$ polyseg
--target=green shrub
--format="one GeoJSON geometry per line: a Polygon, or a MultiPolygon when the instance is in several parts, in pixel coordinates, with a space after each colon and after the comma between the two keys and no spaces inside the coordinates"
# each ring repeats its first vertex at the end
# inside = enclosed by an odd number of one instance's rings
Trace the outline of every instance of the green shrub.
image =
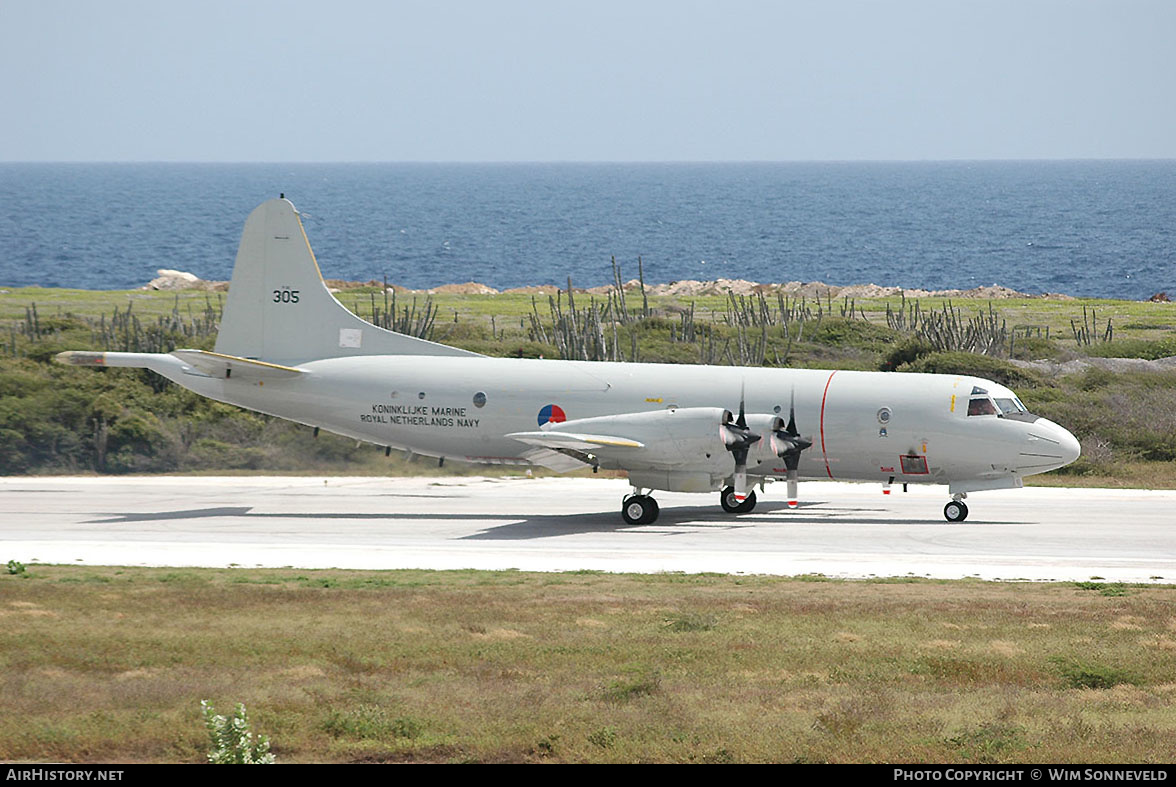
{"type": "Polygon", "coordinates": [[[969,761],[988,764],[998,762],[1003,758],[1010,756],[1027,746],[1024,736],[1025,731],[1022,727],[998,721],[985,724],[950,739],[948,743],[958,749],[962,758],[969,761]]]}
{"type": "Polygon", "coordinates": [[[1121,339],[1110,342],[1094,344],[1081,348],[1082,352],[1090,356],[1103,357],[1138,358],[1152,360],[1176,355],[1176,337],[1167,337],[1157,340],[1135,339],[1121,339]]]}
{"type": "Polygon", "coordinates": [[[674,632],[692,632],[713,630],[717,624],[717,619],[714,615],[695,613],[685,613],[667,619],[665,623],[667,629],[674,632]]]}
{"type": "Polygon", "coordinates": [[[383,740],[399,738],[410,739],[418,737],[422,730],[422,724],[415,719],[405,716],[392,717],[384,708],[371,705],[361,705],[356,708],[346,711],[332,711],[322,726],[324,731],[336,738],[347,738],[361,740],[383,740]]]}
{"type": "Polygon", "coordinates": [[[608,749],[615,745],[618,738],[618,733],[615,727],[607,726],[594,731],[587,736],[587,740],[594,745],[603,749],[608,749]]]}
{"type": "Polygon", "coordinates": [[[987,356],[964,352],[953,351],[926,354],[914,361],[900,366],[899,371],[973,376],[994,381],[1011,388],[1034,388],[1043,384],[1042,379],[1035,373],[1021,369],[1006,361],[987,356]]]}
{"type": "Polygon", "coordinates": [[[849,347],[877,352],[883,351],[902,339],[903,334],[888,327],[858,319],[836,318],[825,318],[819,325],[805,331],[804,337],[806,341],[842,347],[849,347]]]}
{"type": "Polygon", "coordinates": [[[934,348],[927,342],[921,338],[912,336],[896,345],[885,357],[880,367],[880,371],[893,371],[906,364],[912,363],[924,356],[934,352],[934,348]]]}
{"type": "Polygon", "coordinates": [[[656,670],[647,670],[638,672],[630,677],[613,681],[603,690],[603,697],[608,701],[616,703],[624,703],[639,697],[651,695],[659,691],[661,682],[660,672],[656,670]]]}
{"type": "Polygon", "coordinates": [[[1063,356],[1063,349],[1057,342],[1043,337],[1032,336],[1028,337],[1017,337],[1013,342],[1013,348],[1012,357],[1021,360],[1041,360],[1058,359],[1063,356]]]}
{"type": "Polygon", "coordinates": [[[1052,657],[1050,662],[1055,671],[1060,675],[1067,687],[1078,689],[1106,689],[1122,684],[1136,684],[1139,680],[1126,670],[1078,661],[1061,657],[1052,657]]]}
{"type": "Polygon", "coordinates": [[[212,748],[208,754],[209,762],[215,764],[272,764],[276,761],[269,750],[271,745],[265,736],[258,735],[256,741],[250,728],[244,705],[238,702],[234,716],[230,719],[222,715],[217,715],[212,705],[206,700],[202,700],[201,705],[205,726],[208,731],[212,748]]]}

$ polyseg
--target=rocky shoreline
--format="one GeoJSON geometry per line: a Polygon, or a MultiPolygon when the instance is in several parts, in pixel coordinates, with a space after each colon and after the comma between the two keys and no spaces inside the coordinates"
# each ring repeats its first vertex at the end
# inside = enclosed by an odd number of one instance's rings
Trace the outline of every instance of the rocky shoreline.
{"type": "MultiPolygon", "coordinates": [[[[941,297],[968,299],[991,299],[1032,298],[1048,300],[1076,300],[1072,296],[1056,293],[1035,294],[1022,292],[996,284],[968,289],[929,290],[914,288],[888,287],[875,284],[862,284],[843,286],[814,282],[761,283],[744,280],[718,279],[710,281],[685,280],[644,286],[645,293],[652,296],[690,297],[724,295],[784,294],[797,297],[876,298],[904,296],[908,298],[941,297]]],[[[554,294],[562,289],[553,285],[540,285],[500,290],[478,282],[447,284],[427,289],[415,290],[393,284],[388,286],[397,293],[483,295],[512,294],[554,294]]],[[[157,278],[141,288],[147,290],[191,290],[224,291],[228,289],[228,282],[206,281],[188,272],[160,269],[157,278]]],[[[383,287],[383,281],[352,282],[328,278],[326,282],[333,293],[363,287],[383,287]]],[[[614,284],[585,288],[572,287],[575,294],[604,295],[615,290],[614,284]]],[[[642,283],[634,278],[623,285],[626,292],[641,291],[642,283]]]]}

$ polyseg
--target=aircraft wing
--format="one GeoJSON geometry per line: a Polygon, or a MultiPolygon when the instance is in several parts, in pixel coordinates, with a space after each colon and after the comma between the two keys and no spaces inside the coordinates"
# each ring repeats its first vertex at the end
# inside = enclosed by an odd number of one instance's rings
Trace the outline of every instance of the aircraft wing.
{"type": "Polygon", "coordinates": [[[226,378],[231,377],[253,379],[290,379],[305,373],[302,369],[203,350],[181,349],[174,350],[171,354],[200,372],[213,377],[226,378]]]}
{"type": "Polygon", "coordinates": [[[569,453],[563,453],[559,450],[539,448],[533,448],[520,455],[525,459],[534,464],[562,473],[580,469],[591,465],[591,460],[586,453],[569,450],[569,453]]]}
{"type": "Polygon", "coordinates": [[[636,440],[606,435],[570,432],[536,431],[512,433],[505,436],[536,447],[524,453],[523,457],[534,463],[559,472],[565,472],[596,464],[592,453],[609,448],[640,449],[645,446],[636,440]]]}
{"type": "MultiPolygon", "coordinates": [[[[632,472],[652,469],[708,475],[729,473],[732,414],[723,408],[694,408],[671,408],[592,417],[547,424],[540,431],[511,433],[506,436],[532,446],[543,454],[558,454],[592,465],[599,465],[598,458],[608,467],[632,472]]],[[[527,456],[533,463],[546,464],[539,459],[527,456]]]]}
{"type": "Polygon", "coordinates": [[[580,451],[598,450],[602,448],[622,448],[639,449],[644,447],[643,443],[626,438],[604,435],[549,431],[509,433],[505,436],[528,444],[550,449],[570,449],[580,451]]]}

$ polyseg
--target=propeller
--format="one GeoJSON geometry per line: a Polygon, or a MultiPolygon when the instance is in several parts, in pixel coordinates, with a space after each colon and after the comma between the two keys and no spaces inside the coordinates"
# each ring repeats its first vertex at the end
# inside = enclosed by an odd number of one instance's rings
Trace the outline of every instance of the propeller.
{"type": "Polygon", "coordinates": [[[787,486],[788,506],[795,509],[798,505],[798,467],[802,451],[812,446],[812,439],[801,437],[796,426],[795,411],[795,394],[793,390],[789,414],[789,420],[784,429],[773,431],[773,447],[779,457],[784,460],[787,471],[787,486]]]}
{"type": "Polygon", "coordinates": [[[761,439],[760,435],[753,433],[747,424],[745,408],[744,386],[741,386],[739,416],[732,424],[729,412],[725,413],[720,432],[727,450],[731,452],[735,462],[734,486],[736,499],[741,502],[746,499],[748,491],[747,476],[747,460],[750,448],[761,439]]]}

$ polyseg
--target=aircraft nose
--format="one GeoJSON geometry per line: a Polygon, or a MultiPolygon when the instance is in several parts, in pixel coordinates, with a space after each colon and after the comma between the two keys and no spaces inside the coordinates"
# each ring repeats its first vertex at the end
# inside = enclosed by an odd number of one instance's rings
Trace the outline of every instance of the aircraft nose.
{"type": "Polygon", "coordinates": [[[1081,454],[1081,447],[1079,442],[1072,433],[1060,426],[1053,424],[1062,453],[1063,466],[1070,464],[1077,460],[1081,454]]]}
{"type": "Polygon", "coordinates": [[[1027,474],[1041,472],[1066,466],[1078,459],[1081,454],[1081,446],[1073,434],[1059,425],[1043,418],[1039,418],[1030,425],[1027,434],[1027,445],[1021,455],[1022,463],[1021,470],[1027,474]]]}

